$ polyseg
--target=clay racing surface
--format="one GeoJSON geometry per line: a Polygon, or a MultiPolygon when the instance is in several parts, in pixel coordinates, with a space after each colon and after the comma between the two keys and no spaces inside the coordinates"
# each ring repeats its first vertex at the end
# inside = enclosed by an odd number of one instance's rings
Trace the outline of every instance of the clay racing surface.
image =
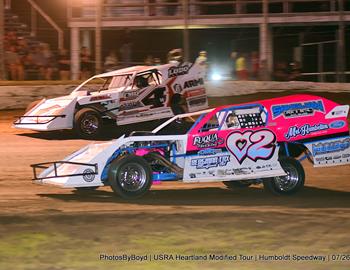
{"type": "MultiPolygon", "coordinates": [[[[350,254],[350,166],[314,169],[304,160],[303,165],[306,171],[306,187],[302,192],[290,197],[277,197],[263,191],[261,185],[244,189],[228,190],[222,183],[196,184],[169,183],[155,186],[144,198],[133,201],[124,201],[114,195],[109,187],[101,188],[95,191],[81,192],[31,184],[32,172],[29,164],[47,161],[59,160],[88,143],[75,137],[72,132],[59,132],[41,133],[11,129],[11,123],[15,115],[20,115],[22,111],[0,111],[0,269],[44,269],[51,270],[66,269],[252,269],[350,269],[349,257],[331,255],[350,254]],[[114,255],[139,255],[138,261],[114,261],[100,260],[100,254],[114,255]],[[175,255],[217,255],[216,259],[198,261],[186,258],[175,260],[175,255]],[[154,260],[149,257],[159,254],[173,254],[173,260],[154,260]],[[265,260],[258,255],[285,255],[284,260],[276,259],[265,260]],[[148,261],[139,261],[147,256],[148,261]],[[324,263],[321,256],[326,256],[324,263]]],[[[236,103],[289,94],[285,93],[265,93],[223,99],[217,98],[210,100],[212,106],[228,103],[236,103]]],[[[125,131],[108,125],[101,140],[106,140],[117,137],[125,131]]],[[[350,104],[350,94],[318,94],[344,104],[350,104]]],[[[150,127],[139,124],[126,128],[142,130],[150,127]]]]}

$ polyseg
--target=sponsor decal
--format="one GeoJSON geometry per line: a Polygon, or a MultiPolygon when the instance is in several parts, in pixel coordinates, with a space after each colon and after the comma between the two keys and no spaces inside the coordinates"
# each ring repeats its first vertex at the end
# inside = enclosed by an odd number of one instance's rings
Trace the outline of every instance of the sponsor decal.
{"type": "Polygon", "coordinates": [[[210,149],[205,149],[198,151],[198,155],[204,155],[202,156],[209,155],[214,155],[222,152],[222,150],[220,149],[212,149],[208,148],[210,149]]]}
{"type": "Polygon", "coordinates": [[[245,168],[233,169],[219,169],[218,172],[218,176],[235,175],[245,175],[249,174],[253,172],[251,168],[243,167],[245,168]]]}
{"type": "Polygon", "coordinates": [[[186,64],[181,65],[176,67],[173,67],[169,68],[168,73],[168,78],[173,77],[181,75],[183,75],[187,74],[190,69],[192,65],[186,64]]]}
{"type": "Polygon", "coordinates": [[[216,134],[210,134],[203,136],[195,136],[193,140],[193,145],[199,148],[203,148],[214,147],[221,145],[224,143],[224,139],[217,136],[219,135],[215,133],[216,134]]]}
{"type": "Polygon", "coordinates": [[[199,151],[198,150],[198,155],[215,155],[221,153],[222,153],[222,149],[204,149],[199,151]]]}
{"type": "Polygon", "coordinates": [[[232,153],[240,164],[242,164],[244,160],[248,158],[255,162],[260,159],[262,160],[266,160],[270,159],[273,155],[276,147],[276,136],[272,131],[268,130],[261,130],[257,131],[247,131],[243,133],[239,132],[234,132],[229,135],[226,142],[226,146],[228,150],[232,153]]]}
{"type": "Polygon", "coordinates": [[[312,145],[312,151],[314,156],[326,154],[331,153],[340,152],[350,148],[350,138],[347,138],[343,140],[339,140],[328,142],[320,142],[312,145]]]}
{"type": "Polygon", "coordinates": [[[187,90],[185,94],[185,97],[189,98],[198,96],[205,95],[206,93],[205,89],[203,88],[198,88],[191,90],[187,90]]]}
{"type": "Polygon", "coordinates": [[[311,101],[294,103],[275,105],[274,104],[271,108],[272,112],[272,117],[273,119],[277,118],[282,115],[286,118],[292,118],[306,116],[314,115],[314,113],[318,111],[319,112],[325,113],[325,110],[324,105],[322,100],[313,100],[315,101],[311,101]]]}
{"type": "Polygon", "coordinates": [[[203,78],[198,78],[200,79],[196,79],[190,80],[185,82],[183,87],[184,89],[189,88],[195,87],[200,85],[204,85],[204,81],[203,78]]]}
{"type": "Polygon", "coordinates": [[[97,96],[94,96],[90,98],[90,101],[95,101],[107,99],[111,98],[111,95],[101,95],[97,96]]]}
{"type": "Polygon", "coordinates": [[[339,129],[345,126],[345,121],[339,120],[335,121],[333,121],[330,125],[331,128],[335,129],[339,129]]]}
{"type": "Polygon", "coordinates": [[[212,177],[216,176],[216,174],[214,170],[204,170],[206,171],[202,171],[197,173],[191,173],[189,174],[190,178],[195,178],[199,177],[197,178],[204,177],[212,177]]]}
{"type": "Polygon", "coordinates": [[[126,102],[121,104],[119,108],[119,110],[123,111],[124,110],[129,110],[140,106],[139,102],[137,101],[132,101],[130,102],[126,102]]]}
{"type": "Polygon", "coordinates": [[[88,182],[92,182],[95,178],[95,174],[93,170],[89,168],[87,170],[86,168],[83,172],[83,177],[84,181],[88,182]]]}
{"type": "Polygon", "coordinates": [[[208,169],[214,167],[219,167],[217,166],[223,167],[221,166],[226,166],[227,164],[230,160],[230,155],[226,155],[222,156],[218,156],[205,158],[192,159],[191,162],[191,166],[196,167],[196,169],[208,169]]]}
{"type": "Polygon", "coordinates": [[[206,104],[207,102],[207,98],[205,97],[201,97],[199,98],[192,98],[191,101],[190,99],[188,103],[190,107],[202,106],[206,104]]]}
{"type": "Polygon", "coordinates": [[[122,98],[121,96],[120,101],[124,101],[131,100],[137,98],[140,93],[139,91],[126,91],[125,93],[124,91],[122,98]]]}
{"type": "Polygon", "coordinates": [[[304,136],[320,131],[329,129],[329,126],[326,124],[319,123],[321,124],[309,125],[311,124],[306,124],[300,127],[296,126],[293,126],[289,128],[288,133],[285,134],[286,139],[288,139],[299,136],[304,136]]]}
{"type": "Polygon", "coordinates": [[[318,158],[314,159],[317,161],[315,162],[319,162],[317,163],[325,161],[325,158],[323,157],[318,158]]]}
{"type": "Polygon", "coordinates": [[[175,84],[173,88],[175,93],[181,93],[182,91],[183,90],[181,85],[179,84],[175,84]]]}

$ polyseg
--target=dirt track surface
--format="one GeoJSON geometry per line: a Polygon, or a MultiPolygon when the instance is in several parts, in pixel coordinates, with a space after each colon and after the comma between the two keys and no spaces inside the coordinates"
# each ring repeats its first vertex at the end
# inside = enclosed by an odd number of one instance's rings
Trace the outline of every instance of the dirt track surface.
{"type": "MultiPolygon", "coordinates": [[[[186,263],[186,269],[231,269],[235,266],[245,269],[260,269],[299,269],[303,267],[309,269],[349,269],[350,261],[318,263],[314,262],[273,262],[269,264],[258,262],[238,262],[234,265],[223,261],[216,264],[205,262],[201,264],[190,262],[133,264],[102,262],[97,259],[99,252],[122,253],[190,253],[251,254],[298,253],[304,255],[317,253],[326,254],[350,254],[350,173],[349,166],[316,169],[303,162],[306,173],[306,187],[302,192],[290,197],[277,197],[264,192],[260,186],[233,191],[226,189],[222,183],[199,184],[167,183],[153,186],[151,192],[141,199],[129,202],[120,199],[107,187],[88,192],[81,192],[49,186],[39,186],[31,183],[32,171],[29,164],[61,159],[90,142],[76,138],[72,132],[41,133],[11,129],[11,123],[14,116],[23,113],[20,111],[1,111],[0,116],[0,169],[0,225],[0,269],[11,269],[4,266],[12,262],[12,269],[166,269],[183,268],[186,263]],[[88,257],[71,255],[77,247],[88,257]],[[60,262],[56,262],[55,256],[59,257],[60,262]],[[35,253],[32,249],[43,250],[35,253]]],[[[277,94],[252,95],[233,98],[230,102],[234,103],[270,97],[277,94]]],[[[321,94],[344,104],[350,104],[350,94],[321,94]]],[[[105,131],[104,141],[121,135],[122,131],[115,129],[105,131]]],[[[229,102],[213,98],[212,104],[218,105],[229,102]]],[[[128,128],[143,130],[142,125],[128,128]]]]}

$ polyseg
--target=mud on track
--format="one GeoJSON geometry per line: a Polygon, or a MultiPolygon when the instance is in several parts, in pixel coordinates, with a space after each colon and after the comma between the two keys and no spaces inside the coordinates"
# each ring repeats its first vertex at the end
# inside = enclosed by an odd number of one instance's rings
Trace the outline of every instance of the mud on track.
{"type": "MultiPolygon", "coordinates": [[[[22,111],[0,111],[0,117],[0,225],[0,269],[196,269],[200,268],[209,269],[252,269],[273,269],[281,269],[282,263],[252,262],[202,262],[158,262],[133,264],[98,261],[98,253],[105,252],[118,254],[125,253],[162,253],[205,254],[210,253],[233,254],[285,253],[314,254],[350,253],[350,171],[348,166],[314,169],[306,162],[302,163],[306,170],[306,188],[297,195],[289,197],[276,197],[264,192],[260,186],[230,192],[222,183],[199,184],[168,183],[154,186],[149,194],[139,200],[127,202],[115,196],[108,187],[89,192],[81,192],[31,184],[32,171],[29,164],[47,161],[59,160],[88,143],[75,137],[70,131],[43,133],[11,129],[12,118],[22,111]]],[[[283,269],[349,269],[350,265],[348,261],[323,263],[307,262],[283,262],[283,269]]],[[[211,104],[235,103],[288,94],[284,93],[268,93],[224,99],[212,99],[211,104]]],[[[100,140],[106,140],[117,137],[124,132],[109,125],[100,140]]],[[[338,102],[350,104],[350,95],[319,93],[338,102]]],[[[154,124],[127,127],[128,130],[149,128],[154,124]]]]}

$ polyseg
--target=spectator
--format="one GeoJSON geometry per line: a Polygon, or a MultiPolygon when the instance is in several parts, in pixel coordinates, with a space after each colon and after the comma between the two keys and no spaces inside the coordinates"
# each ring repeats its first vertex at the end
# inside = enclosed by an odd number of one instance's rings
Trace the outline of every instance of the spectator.
{"type": "Polygon", "coordinates": [[[161,59],[156,57],[155,59],[154,57],[154,65],[157,66],[161,65],[161,59]]]}
{"type": "Polygon", "coordinates": [[[30,52],[28,52],[22,59],[23,64],[25,72],[25,79],[28,80],[33,80],[38,79],[38,70],[37,66],[34,62],[33,58],[33,54],[30,52]]]}
{"type": "Polygon", "coordinates": [[[169,63],[176,64],[178,64],[182,63],[183,59],[183,53],[181,48],[176,48],[178,49],[174,49],[168,52],[167,58],[169,63]]]}
{"type": "Polygon", "coordinates": [[[236,69],[237,79],[240,80],[247,80],[248,78],[248,74],[246,66],[246,59],[245,54],[240,54],[236,61],[236,69]]]}
{"type": "Polygon", "coordinates": [[[80,64],[81,74],[80,79],[84,80],[88,79],[91,75],[92,67],[92,63],[90,54],[87,47],[83,47],[81,48],[80,59],[80,64]]]}
{"type": "Polygon", "coordinates": [[[47,80],[51,79],[52,73],[52,69],[51,65],[52,57],[51,51],[42,44],[41,45],[35,48],[35,51],[33,55],[33,60],[36,65],[39,72],[39,77],[38,79],[42,80],[46,79],[47,80]]]}
{"type": "Polygon", "coordinates": [[[17,35],[15,31],[8,31],[5,36],[6,37],[4,37],[7,43],[11,46],[17,46],[17,35]]]}
{"type": "Polygon", "coordinates": [[[109,55],[105,58],[104,65],[104,69],[106,72],[110,71],[115,70],[118,65],[118,59],[116,55],[115,51],[110,51],[109,55]]]}
{"type": "Polygon", "coordinates": [[[29,53],[29,47],[26,39],[22,37],[18,37],[17,42],[17,52],[18,54],[21,58],[25,56],[29,53]]]}
{"type": "Polygon", "coordinates": [[[272,80],[270,78],[270,76],[267,64],[267,60],[265,59],[260,61],[259,70],[259,80],[264,81],[272,80]]]}
{"type": "Polygon", "coordinates": [[[237,56],[237,52],[233,51],[230,56],[230,57],[232,61],[232,68],[231,75],[233,79],[236,79],[236,64],[237,56]]]}
{"type": "Polygon", "coordinates": [[[154,5],[156,2],[156,0],[148,0],[149,5],[150,4],[148,7],[149,7],[149,16],[155,16],[156,14],[156,6],[154,5]]]}
{"type": "Polygon", "coordinates": [[[41,47],[42,47],[42,52],[46,62],[44,77],[45,80],[52,80],[53,69],[54,69],[55,64],[55,60],[53,56],[53,53],[51,52],[49,44],[45,43],[43,43],[41,47]]]}
{"type": "Polygon", "coordinates": [[[148,55],[144,60],[144,65],[149,66],[153,66],[154,64],[154,60],[152,55],[148,55]]]}
{"type": "Polygon", "coordinates": [[[252,79],[257,80],[259,77],[259,57],[258,52],[254,51],[251,55],[251,75],[252,79]]]}
{"type": "Polygon", "coordinates": [[[274,80],[279,81],[288,81],[288,73],[287,66],[286,62],[277,62],[276,65],[274,72],[274,80]]]}
{"type": "Polygon", "coordinates": [[[61,49],[58,55],[58,68],[59,72],[60,80],[69,80],[70,78],[70,59],[68,55],[68,51],[65,49],[61,49]]]}
{"type": "Polygon", "coordinates": [[[297,81],[301,79],[301,65],[299,61],[295,61],[290,64],[289,79],[291,81],[297,81]]]}
{"type": "Polygon", "coordinates": [[[16,47],[12,44],[5,52],[5,65],[7,68],[9,72],[11,81],[12,80],[24,80],[24,71],[22,63],[20,58],[16,51],[16,47]]]}
{"type": "Polygon", "coordinates": [[[205,77],[207,72],[208,65],[207,52],[205,51],[201,51],[200,50],[199,55],[195,61],[195,64],[199,65],[201,72],[202,76],[205,77]]]}
{"type": "Polygon", "coordinates": [[[132,42],[128,41],[122,45],[120,49],[120,55],[122,62],[123,65],[126,66],[130,66],[131,64],[131,43],[132,42]]]}
{"type": "MultiPolygon", "coordinates": [[[[172,16],[176,14],[178,6],[176,5],[167,5],[166,8],[166,15],[168,15],[172,16]]],[[[173,4],[178,3],[178,0],[166,0],[166,3],[172,4],[173,2],[173,4]]]]}

